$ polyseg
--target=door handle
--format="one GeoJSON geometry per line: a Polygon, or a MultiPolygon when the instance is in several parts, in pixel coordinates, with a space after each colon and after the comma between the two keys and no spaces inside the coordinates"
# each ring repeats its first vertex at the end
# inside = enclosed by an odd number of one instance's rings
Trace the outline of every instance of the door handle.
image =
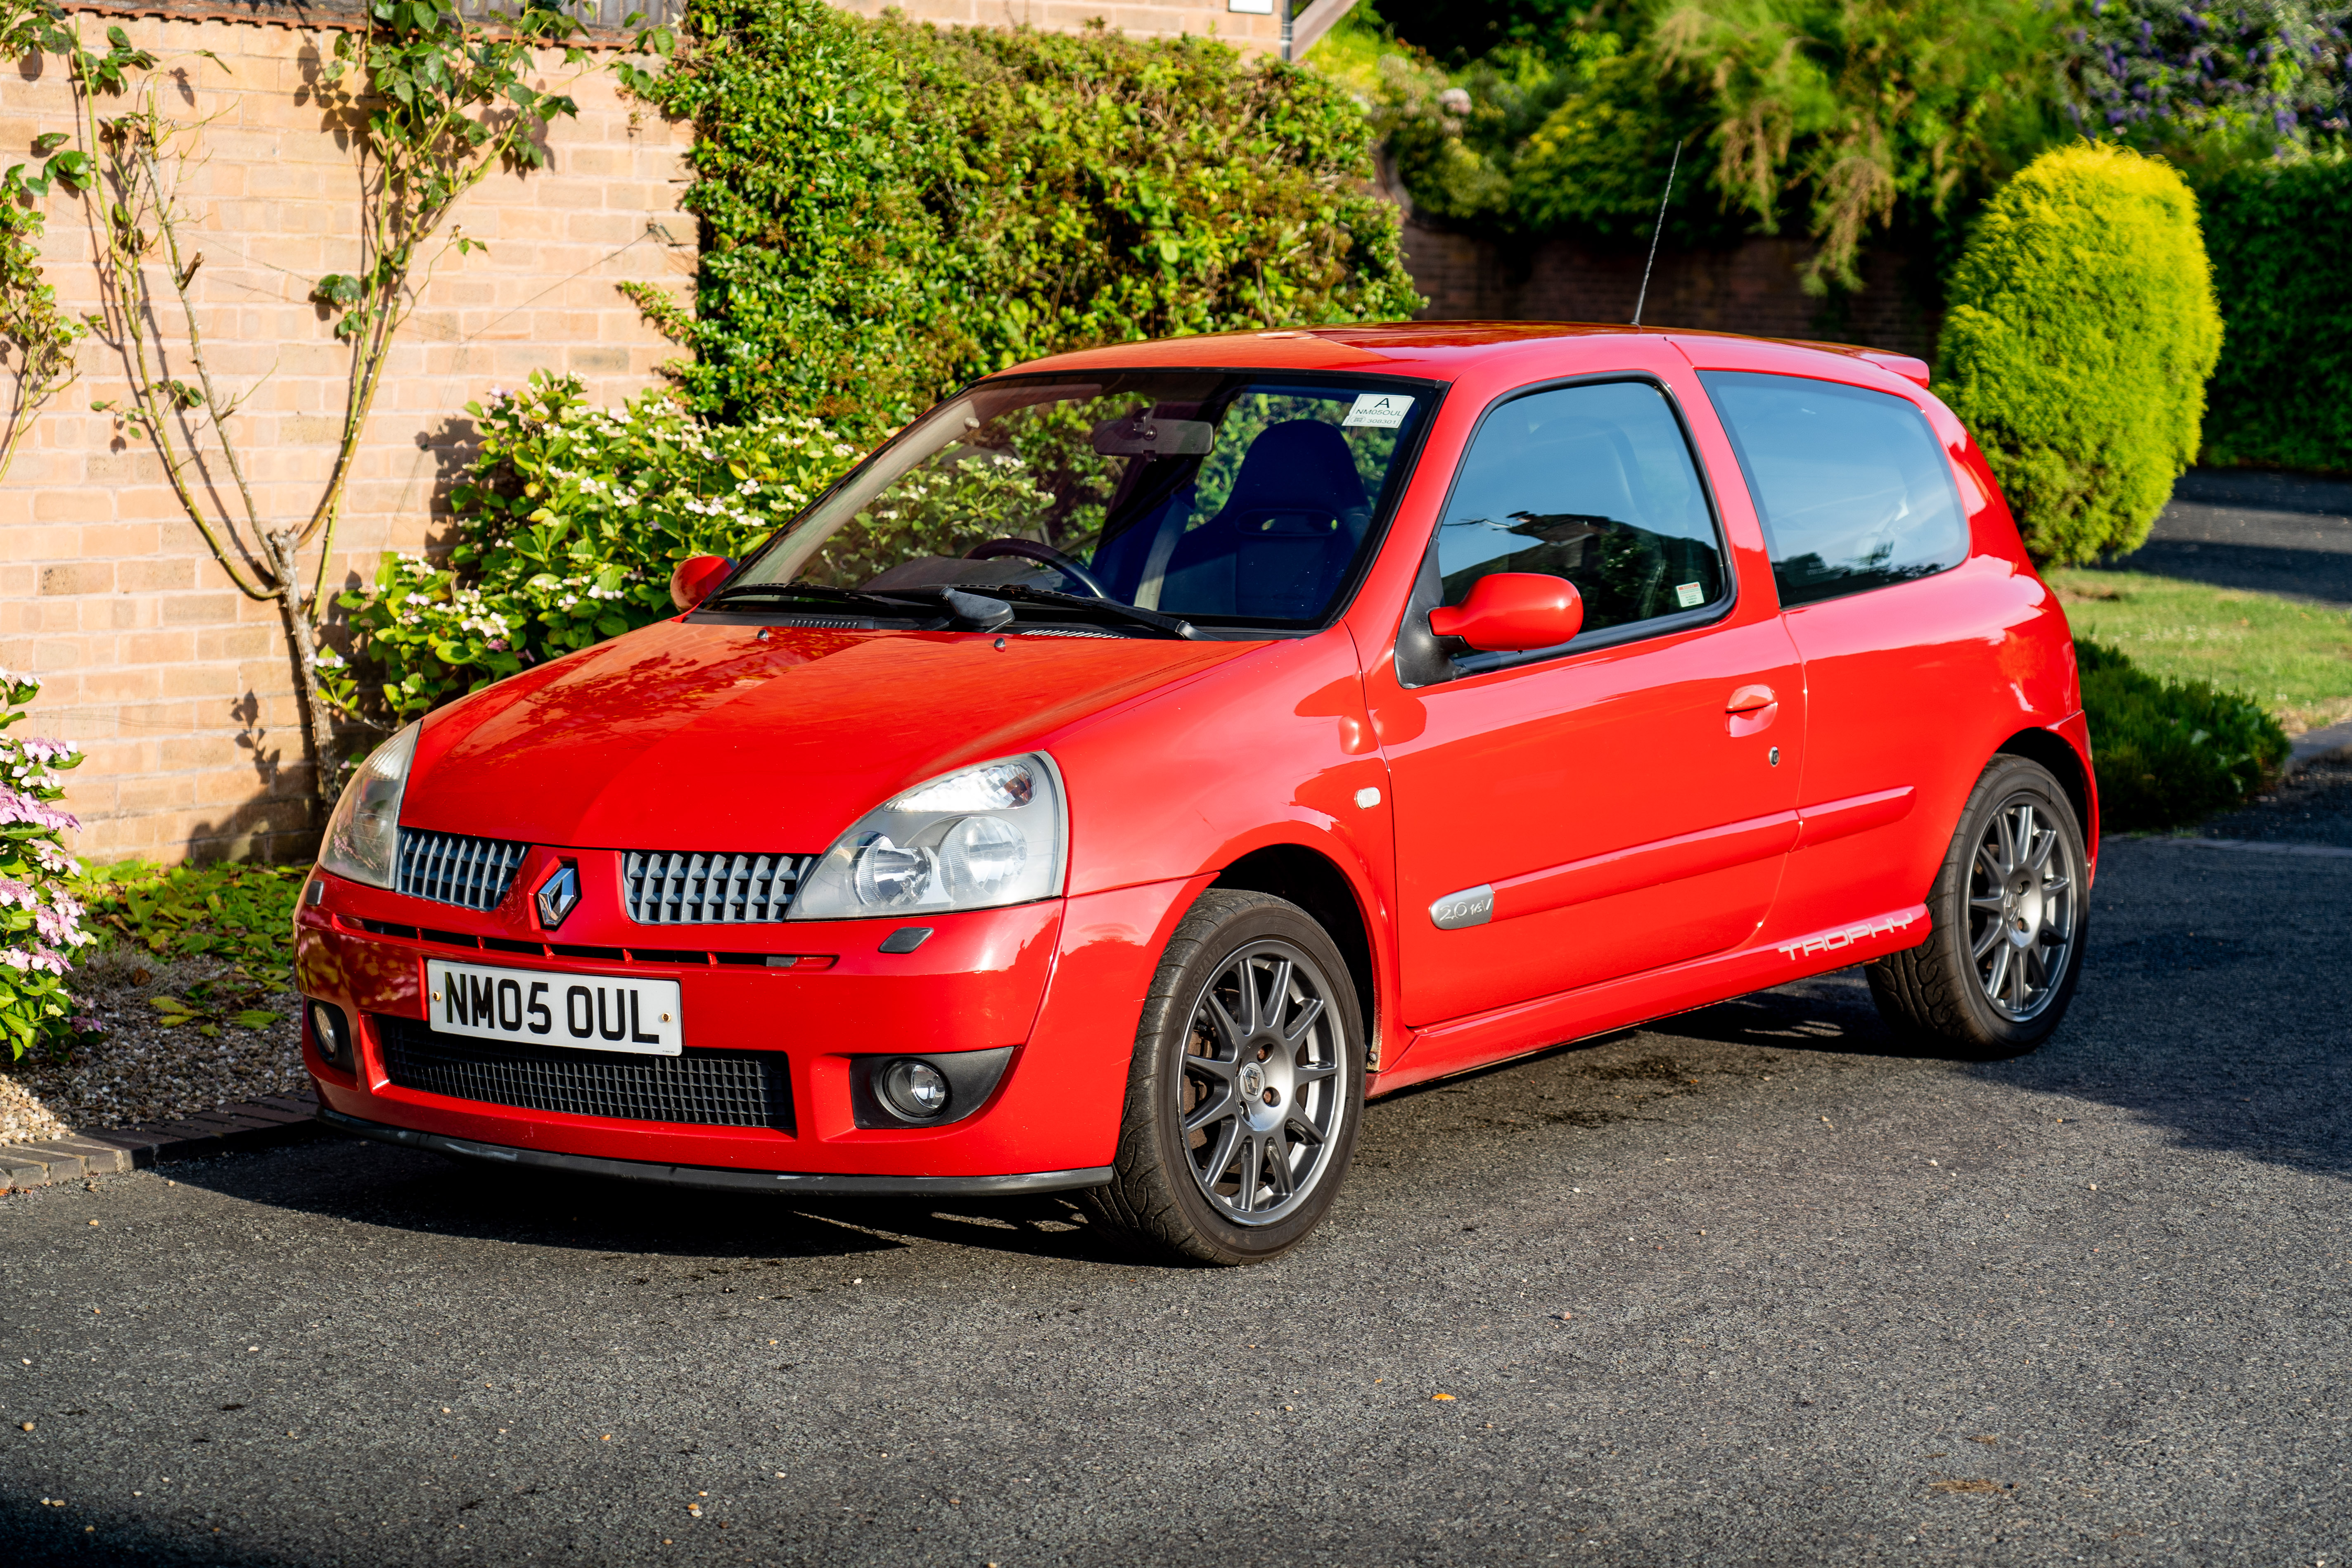
{"type": "Polygon", "coordinates": [[[1748,684],[1736,689],[1727,700],[1726,708],[1727,731],[1732,738],[1743,738],[1754,735],[1769,727],[1778,715],[1778,696],[1770,687],[1759,684],[1748,684]]]}

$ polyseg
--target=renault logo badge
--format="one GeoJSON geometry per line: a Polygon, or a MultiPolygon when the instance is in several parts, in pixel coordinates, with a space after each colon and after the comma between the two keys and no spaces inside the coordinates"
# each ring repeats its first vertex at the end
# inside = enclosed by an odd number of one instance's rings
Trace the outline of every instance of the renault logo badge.
{"type": "Polygon", "coordinates": [[[557,929],[580,902],[581,893],[576,861],[565,860],[541,882],[536,894],[536,905],[541,925],[550,931],[557,929]]]}

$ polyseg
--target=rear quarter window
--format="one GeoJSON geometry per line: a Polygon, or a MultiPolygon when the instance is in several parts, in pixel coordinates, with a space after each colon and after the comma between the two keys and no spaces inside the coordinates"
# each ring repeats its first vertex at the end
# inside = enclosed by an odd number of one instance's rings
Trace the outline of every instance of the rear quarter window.
{"type": "Polygon", "coordinates": [[[1781,374],[1707,371],[1700,378],[1726,426],[1764,528],[1780,601],[1788,608],[1931,575],[1959,564],[1968,556],[1969,532],[1948,462],[1922,411],[1903,396],[1833,383],[1781,374]]]}

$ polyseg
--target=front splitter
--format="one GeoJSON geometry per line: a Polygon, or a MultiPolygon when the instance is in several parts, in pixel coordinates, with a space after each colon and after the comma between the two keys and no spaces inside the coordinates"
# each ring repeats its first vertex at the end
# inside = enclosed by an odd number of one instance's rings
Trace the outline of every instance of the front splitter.
{"type": "Polygon", "coordinates": [[[834,1196],[985,1196],[1076,1190],[1108,1185],[1114,1174],[1109,1167],[983,1176],[902,1176],[756,1171],[612,1159],[499,1145],[370,1121],[322,1107],[316,1113],[323,1123],[350,1135],[488,1163],[709,1190],[800,1194],[834,1196]]]}

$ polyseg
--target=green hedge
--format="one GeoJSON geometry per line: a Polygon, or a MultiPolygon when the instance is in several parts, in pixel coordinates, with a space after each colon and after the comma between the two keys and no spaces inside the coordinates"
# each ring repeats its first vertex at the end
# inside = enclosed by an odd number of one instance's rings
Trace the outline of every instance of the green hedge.
{"type": "Polygon", "coordinates": [[[692,317],[638,296],[697,355],[682,376],[698,410],[727,419],[782,410],[819,416],[860,440],[891,428],[955,384],[1030,357],[1078,346],[1178,333],[1407,316],[1421,304],[1403,268],[1396,212],[1372,190],[1372,131],[1363,112],[1336,83],[1269,59],[1245,65],[1232,47],[1203,38],[1139,41],[1097,28],[1073,37],[1023,29],[941,29],[893,16],[863,21],[816,0],[698,0],[688,12],[686,47],[651,89],[660,107],[694,122],[694,181],[685,203],[702,220],[703,257],[692,317]]]}
{"type": "Polygon", "coordinates": [[[2271,163],[2227,172],[2200,190],[2227,337],[2208,395],[2205,457],[2209,462],[2352,472],[2352,402],[2344,392],[2352,376],[2352,158],[2340,153],[2293,163],[2271,163]]]}
{"type": "Polygon", "coordinates": [[[2002,187],[1985,210],[1952,277],[1939,349],[1938,390],[1982,445],[2036,558],[2073,564],[2138,547],[2199,447],[2204,385],[2220,351],[2221,330],[2192,192],[2169,164],[2110,146],[2079,143],[2043,154],[2002,187]]]}
{"type": "Polygon", "coordinates": [[[2084,705],[2090,731],[2103,826],[2111,832],[2188,826],[2207,815],[2241,805],[2283,766],[2292,747],[2278,723],[2252,700],[2200,681],[2162,679],[2139,668],[2120,650],[2088,640],[2076,641],[2084,705]]]}

